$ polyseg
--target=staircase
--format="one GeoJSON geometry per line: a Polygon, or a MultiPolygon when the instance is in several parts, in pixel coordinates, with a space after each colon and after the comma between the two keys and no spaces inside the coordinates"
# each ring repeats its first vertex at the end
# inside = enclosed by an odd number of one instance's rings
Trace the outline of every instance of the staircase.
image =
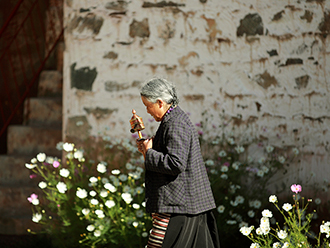
{"type": "Polygon", "coordinates": [[[8,127],[7,140],[7,155],[0,155],[0,235],[22,235],[27,234],[27,229],[36,230],[39,226],[32,221],[32,214],[31,205],[26,199],[33,193],[37,193],[41,190],[37,186],[39,182],[35,179],[30,179],[30,174],[33,172],[25,167],[25,163],[29,163],[38,153],[42,152],[49,156],[61,157],[61,152],[56,149],[56,144],[62,140],[62,76],[61,72],[53,70],[47,70],[41,72],[39,79],[38,90],[38,97],[34,98],[28,98],[24,103],[24,121],[23,125],[13,125],[8,127]]]}

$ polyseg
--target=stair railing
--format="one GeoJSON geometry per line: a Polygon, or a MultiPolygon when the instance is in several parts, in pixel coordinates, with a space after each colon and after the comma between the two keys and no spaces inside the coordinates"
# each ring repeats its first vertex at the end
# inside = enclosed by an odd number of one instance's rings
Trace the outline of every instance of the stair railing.
{"type": "Polygon", "coordinates": [[[24,101],[29,95],[32,89],[37,89],[36,85],[40,74],[44,68],[48,59],[53,55],[57,44],[63,37],[64,30],[63,23],[63,0],[19,0],[3,26],[0,30],[0,123],[3,124],[0,131],[0,138],[5,134],[14,117],[17,118],[17,115],[23,115],[22,110],[24,101]]]}

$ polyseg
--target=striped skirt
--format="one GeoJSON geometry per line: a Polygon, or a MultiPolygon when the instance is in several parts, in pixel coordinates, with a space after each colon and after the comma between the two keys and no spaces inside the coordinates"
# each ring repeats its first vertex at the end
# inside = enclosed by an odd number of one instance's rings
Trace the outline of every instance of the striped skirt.
{"type": "Polygon", "coordinates": [[[148,241],[147,248],[219,248],[220,246],[218,232],[213,212],[209,211],[198,215],[174,214],[162,214],[158,213],[152,214],[153,224],[148,241]]]}

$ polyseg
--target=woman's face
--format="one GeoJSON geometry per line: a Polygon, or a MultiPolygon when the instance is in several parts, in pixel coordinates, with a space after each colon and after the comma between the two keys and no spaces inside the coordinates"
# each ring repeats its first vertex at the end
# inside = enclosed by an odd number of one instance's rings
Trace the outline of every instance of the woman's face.
{"type": "Polygon", "coordinates": [[[148,113],[158,122],[160,122],[162,120],[165,113],[167,111],[166,106],[163,101],[159,100],[155,103],[149,102],[145,97],[141,96],[142,101],[143,103],[146,107],[147,113],[148,113]]]}

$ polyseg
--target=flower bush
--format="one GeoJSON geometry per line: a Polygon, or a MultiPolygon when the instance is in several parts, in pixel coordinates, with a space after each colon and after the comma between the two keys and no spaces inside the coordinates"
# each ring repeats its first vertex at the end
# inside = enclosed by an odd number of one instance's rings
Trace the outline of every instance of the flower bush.
{"type": "Polygon", "coordinates": [[[109,158],[107,162],[102,161],[96,162],[92,160],[87,162],[83,150],[77,149],[73,143],[58,144],[58,149],[63,149],[65,157],[63,161],[57,158],[47,156],[41,152],[25,166],[36,176],[40,190],[31,194],[27,199],[31,204],[33,208],[32,220],[40,225],[38,232],[47,232],[53,237],[54,247],[75,247],[79,246],[94,247],[112,246],[119,247],[144,247],[147,240],[148,232],[151,227],[150,216],[146,214],[144,202],[144,169],[140,167],[143,163],[143,158],[136,148],[126,141],[106,142],[105,149],[117,156],[117,164],[109,164],[116,161],[115,157],[109,158]],[[119,169],[109,169],[115,166],[119,169]]]}
{"type": "Polygon", "coordinates": [[[313,247],[312,243],[315,243],[315,247],[329,247],[330,241],[329,239],[330,235],[330,221],[324,222],[320,225],[320,231],[318,236],[314,235],[310,230],[310,226],[312,219],[314,213],[307,212],[310,199],[306,205],[304,205],[303,198],[300,197],[299,193],[303,188],[299,185],[293,184],[290,189],[295,193],[293,196],[294,204],[285,203],[280,207],[276,196],[272,194],[269,198],[269,202],[273,203],[277,211],[279,211],[283,218],[283,227],[280,226],[279,222],[273,221],[276,224],[271,225],[273,214],[270,210],[266,209],[262,211],[262,217],[260,220],[260,225],[255,230],[254,226],[244,226],[240,228],[240,232],[247,237],[253,242],[250,247],[253,248],[261,247],[270,248],[280,248],[313,247]]]}
{"type": "Polygon", "coordinates": [[[276,190],[277,193],[283,192],[285,185],[281,185],[281,188],[270,188],[269,181],[277,172],[285,172],[287,167],[299,154],[299,149],[291,147],[280,148],[273,146],[267,142],[243,135],[235,137],[233,128],[229,124],[230,120],[223,119],[219,124],[214,124],[210,125],[210,118],[208,117],[202,122],[196,125],[200,136],[200,141],[204,155],[205,162],[214,194],[217,207],[216,217],[221,240],[229,244],[233,242],[239,233],[239,228],[254,220],[257,215],[261,213],[263,206],[267,205],[267,201],[264,200],[268,193],[266,189],[276,190]]]}

